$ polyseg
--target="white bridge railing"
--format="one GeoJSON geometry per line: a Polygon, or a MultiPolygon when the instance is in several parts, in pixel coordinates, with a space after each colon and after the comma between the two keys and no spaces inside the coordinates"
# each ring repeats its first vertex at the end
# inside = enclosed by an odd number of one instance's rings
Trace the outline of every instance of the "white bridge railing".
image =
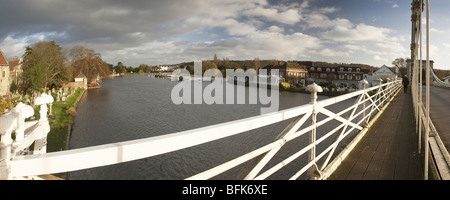
{"type": "MultiPolygon", "coordinates": [[[[45,137],[48,132],[48,121],[43,119],[26,129],[24,134],[27,141],[37,140],[41,142],[35,143],[35,150],[42,150],[32,155],[19,155],[15,146],[20,134],[20,129],[10,128],[5,132],[2,128],[1,155],[1,179],[12,179],[27,176],[59,173],[110,165],[155,156],[210,142],[290,119],[293,120],[277,138],[272,142],[218,166],[186,179],[209,179],[241,164],[251,160],[255,161],[244,179],[265,179],[294,160],[302,156],[308,156],[308,162],[304,164],[294,163],[299,170],[289,179],[297,179],[303,174],[308,175],[308,179],[326,179],[337,167],[350,151],[363,136],[371,125],[400,90],[402,83],[398,80],[382,84],[366,89],[367,80],[361,81],[364,89],[352,93],[316,102],[317,92],[321,92],[322,88],[314,84],[307,87],[311,94],[312,100],[310,104],[272,113],[181,132],[148,138],[90,147],[50,153],[45,153],[41,144],[45,144],[45,137]],[[309,143],[281,162],[270,167],[265,171],[261,171],[285,144],[303,135],[308,136],[309,133],[309,143]],[[325,107],[351,99],[355,99],[355,104],[338,112],[333,112],[325,107]],[[336,121],[340,124],[329,132],[317,134],[315,130],[330,121],[336,121]],[[341,151],[337,149],[339,145],[352,132],[360,133],[341,151]],[[325,150],[319,152],[318,145],[324,145],[323,141],[332,136],[336,137],[333,143],[327,144],[325,150]],[[16,132],[16,142],[11,142],[11,131],[16,132]],[[317,117],[319,113],[324,116],[321,120],[317,121],[317,117]]],[[[9,116],[1,116],[0,121],[9,116]]],[[[41,112],[47,111],[41,107],[41,112]]],[[[19,121],[29,114],[21,117],[19,121]]],[[[40,114],[45,117],[45,113],[40,114]]]]}
{"type": "Polygon", "coordinates": [[[13,175],[11,172],[11,164],[16,157],[25,154],[41,155],[46,153],[47,134],[49,133],[50,129],[47,116],[47,104],[52,103],[53,101],[53,97],[44,93],[35,99],[34,105],[40,105],[40,120],[25,122],[25,119],[34,115],[34,110],[31,106],[20,103],[10,111],[2,114],[0,118],[0,134],[1,138],[0,145],[0,179],[12,179],[13,175]],[[30,152],[29,148],[34,142],[34,150],[30,152]],[[12,133],[14,133],[15,139],[12,138],[12,133]]]}

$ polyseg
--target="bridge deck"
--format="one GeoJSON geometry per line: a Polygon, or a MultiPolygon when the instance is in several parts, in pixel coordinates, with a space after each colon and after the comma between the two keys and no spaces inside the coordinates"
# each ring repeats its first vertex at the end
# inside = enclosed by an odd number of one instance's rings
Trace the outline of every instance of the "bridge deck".
{"type": "Polygon", "coordinates": [[[423,179],[423,156],[418,153],[418,136],[415,132],[414,110],[412,104],[412,99],[410,94],[404,94],[402,90],[394,99],[389,106],[371,128],[365,136],[342,163],[334,173],[330,176],[328,180],[418,180],[423,179]]]}
{"type": "MultiPolygon", "coordinates": [[[[434,87],[430,87],[430,117],[435,127],[447,150],[450,152],[450,116],[450,112],[448,112],[450,105],[450,90],[446,88],[434,87]]],[[[426,89],[423,86],[423,101],[425,102],[426,89]]]]}

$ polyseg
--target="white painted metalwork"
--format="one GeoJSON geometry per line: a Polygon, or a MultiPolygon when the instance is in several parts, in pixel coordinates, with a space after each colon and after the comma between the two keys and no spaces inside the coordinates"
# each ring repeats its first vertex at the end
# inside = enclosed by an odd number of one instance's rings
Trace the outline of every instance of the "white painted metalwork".
{"type": "MultiPolygon", "coordinates": [[[[279,135],[275,141],[202,173],[190,177],[186,179],[208,179],[213,177],[252,159],[259,159],[244,179],[265,179],[303,155],[309,155],[309,162],[298,166],[299,171],[290,178],[296,179],[309,170],[309,178],[320,179],[327,178],[330,174],[348,153],[352,149],[347,147],[345,152],[337,152],[338,145],[354,130],[361,133],[354,140],[359,140],[393,97],[397,94],[401,87],[400,79],[377,86],[321,101],[316,101],[317,93],[321,91],[320,87],[316,85],[311,86],[312,96],[312,102],[309,104],[281,111],[234,121],[186,131],[160,136],[65,151],[49,153],[45,153],[45,142],[48,131],[45,108],[41,107],[41,119],[29,127],[25,132],[24,143],[29,146],[33,141],[38,141],[33,155],[20,155],[17,150],[10,150],[19,145],[21,150],[25,148],[23,144],[12,145],[11,138],[12,129],[2,132],[2,152],[13,152],[9,154],[2,154],[3,159],[1,168],[3,173],[2,179],[11,179],[24,176],[50,174],[72,171],[120,163],[154,156],[214,141],[283,121],[295,118],[291,124],[279,135]],[[265,171],[261,171],[285,144],[310,132],[311,139],[309,144],[282,161],[265,171]],[[355,98],[355,104],[338,112],[333,112],[326,107],[353,98],[355,98]],[[321,126],[333,120],[339,122],[339,125],[319,138],[314,133],[321,126]],[[316,147],[334,135],[336,140],[321,152],[316,152],[316,147]],[[320,112],[326,118],[316,122],[316,117],[320,112]],[[333,153],[340,153],[334,160],[333,153]],[[299,129],[303,124],[307,127],[299,129]],[[309,126],[304,123],[311,122],[309,126]]],[[[0,120],[12,120],[5,115],[0,120]]],[[[52,101],[42,101],[42,106],[52,101]]],[[[354,146],[357,141],[349,143],[354,146]]]]}
{"type": "Polygon", "coordinates": [[[19,156],[27,153],[30,145],[34,144],[34,149],[33,154],[44,154],[46,150],[47,135],[50,131],[50,127],[47,118],[47,104],[52,103],[54,98],[44,93],[39,97],[37,97],[34,103],[36,105],[40,105],[40,115],[41,117],[39,121],[33,121],[25,122],[25,119],[34,115],[34,110],[31,106],[20,103],[10,111],[3,113],[0,117],[0,133],[1,137],[0,146],[0,179],[11,179],[15,176],[11,173],[12,167],[12,163],[16,156],[19,156]],[[14,133],[15,137],[13,141],[12,134],[14,133]]]}
{"type": "Polygon", "coordinates": [[[416,121],[416,128],[419,138],[419,153],[422,153],[422,145],[424,148],[424,180],[428,179],[428,171],[430,160],[433,158],[441,178],[445,180],[450,180],[450,156],[447,150],[444,146],[430,118],[429,112],[430,106],[430,77],[432,76],[438,86],[450,88],[450,85],[446,84],[437,78],[430,66],[429,35],[430,28],[429,17],[429,0],[424,4],[423,0],[413,0],[413,12],[415,12],[418,17],[413,20],[413,26],[412,43],[412,54],[414,66],[413,71],[411,89],[416,121]],[[426,5],[426,64],[425,68],[426,78],[426,91],[425,102],[423,102],[422,79],[422,13],[424,9],[426,5]],[[414,8],[414,3],[420,5],[414,8]],[[433,156],[430,158],[430,149],[433,156]],[[420,43],[420,46],[415,44],[420,43]],[[422,135],[422,130],[425,133],[422,135]]]}

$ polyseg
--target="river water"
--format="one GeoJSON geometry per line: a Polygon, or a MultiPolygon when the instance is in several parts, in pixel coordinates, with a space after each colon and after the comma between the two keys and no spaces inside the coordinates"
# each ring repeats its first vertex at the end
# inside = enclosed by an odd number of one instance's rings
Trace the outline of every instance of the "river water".
{"type": "MultiPolygon", "coordinates": [[[[265,105],[257,104],[209,105],[175,105],[171,100],[171,91],[178,82],[174,82],[164,79],[152,78],[145,75],[133,75],[104,80],[100,89],[87,90],[79,103],[70,138],[69,148],[73,149],[150,137],[178,132],[259,115],[261,107],[269,107],[265,105]]],[[[285,121],[213,142],[166,154],[119,164],[77,171],[68,173],[68,179],[81,179],[85,180],[96,179],[140,179],[161,180],[183,179],[204,171],[256,149],[272,141],[292,120],[285,121]]],[[[310,94],[279,91],[279,109],[281,110],[310,103],[310,94]]],[[[303,146],[307,145],[308,137],[301,137],[286,144],[269,165],[273,165],[299,150],[303,146]]],[[[298,163],[304,163],[307,156],[303,156],[270,177],[270,179],[287,179],[300,169],[298,163]]],[[[216,179],[235,179],[249,163],[245,163],[240,166],[214,178],[216,179]]],[[[352,104],[355,99],[351,99],[336,105],[330,106],[330,110],[340,110],[352,104]]],[[[336,127],[337,122],[328,122],[321,132],[328,131],[336,127]]],[[[329,97],[319,95],[318,101],[329,97]]],[[[248,90],[257,89],[246,87],[248,98],[248,90]]],[[[209,83],[203,81],[203,88],[209,83]]]]}

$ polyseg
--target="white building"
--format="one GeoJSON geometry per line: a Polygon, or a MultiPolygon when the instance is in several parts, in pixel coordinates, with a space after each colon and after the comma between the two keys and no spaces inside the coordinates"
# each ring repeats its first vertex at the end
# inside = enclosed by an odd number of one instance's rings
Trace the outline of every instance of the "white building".
{"type": "Polygon", "coordinates": [[[388,78],[391,80],[393,80],[397,79],[397,74],[393,72],[385,65],[384,64],[381,68],[372,73],[366,74],[365,73],[364,78],[368,81],[371,86],[375,86],[379,84],[378,80],[380,79],[385,80],[388,78]]]}
{"type": "Polygon", "coordinates": [[[177,68],[176,64],[175,66],[171,65],[173,66],[159,66],[159,71],[171,71],[177,68]]]}
{"type": "Polygon", "coordinates": [[[9,63],[4,55],[2,50],[0,49],[0,90],[0,96],[3,96],[9,94],[10,81],[9,80],[10,74],[9,63]]]}

